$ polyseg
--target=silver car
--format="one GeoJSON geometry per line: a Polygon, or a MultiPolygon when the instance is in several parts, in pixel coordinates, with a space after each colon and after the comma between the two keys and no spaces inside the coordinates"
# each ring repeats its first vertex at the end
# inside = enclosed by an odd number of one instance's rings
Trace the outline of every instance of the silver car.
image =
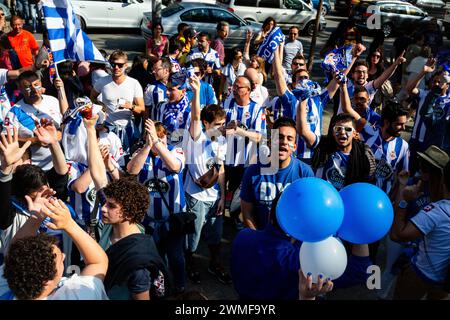
{"type": "MultiPolygon", "coordinates": [[[[300,28],[304,34],[312,36],[314,32],[317,10],[313,8],[310,1],[296,0],[220,0],[220,2],[228,6],[229,10],[240,16],[247,21],[264,22],[265,19],[269,17],[273,17],[277,23],[278,26],[285,30],[294,25],[300,28]]],[[[319,29],[320,31],[325,29],[327,23],[325,18],[321,15],[319,29]]]]}
{"type": "MultiPolygon", "coordinates": [[[[173,3],[161,11],[162,23],[164,30],[164,34],[170,36],[177,34],[177,27],[179,23],[183,22],[188,24],[194,28],[197,32],[208,32],[213,39],[215,35],[217,22],[222,21],[227,21],[230,26],[230,30],[228,38],[225,42],[225,48],[229,49],[236,46],[243,47],[246,39],[246,33],[249,29],[254,33],[260,31],[262,26],[260,23],[250,22],[245,21],[237,15],[228,11],[224,6],[209,3],[195,2],[173,3]]],[[[148,27],[148,23],[150,22],[152,17],[150,12],[145,12],[141,27],[141,33],[146,40],[151,36],[151,31],[148,27]]]]}

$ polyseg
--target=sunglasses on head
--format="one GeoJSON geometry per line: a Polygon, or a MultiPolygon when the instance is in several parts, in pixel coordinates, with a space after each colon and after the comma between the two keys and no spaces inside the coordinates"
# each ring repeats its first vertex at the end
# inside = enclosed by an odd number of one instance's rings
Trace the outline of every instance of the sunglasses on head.
{"type": "Polygon", "coordinates": [[[110,62],[111,67],[114,68],[117,66],[119,68],[124,68],[122,67],[126,64],[124,63],[120,63],[110,62]]]}
{"type": "Polygon", "coordinates": [[[350,133],[354,130],[353,127],[341,126],[334,126],[333,129],[334,132],[337,133],[338,133],[344,130],[346,133],[350,133]]]}

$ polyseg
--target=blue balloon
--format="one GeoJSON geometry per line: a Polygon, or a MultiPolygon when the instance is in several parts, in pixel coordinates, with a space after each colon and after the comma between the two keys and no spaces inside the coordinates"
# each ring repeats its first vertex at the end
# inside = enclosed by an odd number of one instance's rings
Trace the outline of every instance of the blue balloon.
{"type": "Polygon", "coordinates": [[[327,181],[317,178],[310,177],[297,180],[287,187],[282,194],[278,202],[276,210],[277,221],[283,230],[291,236],[299,240],[309,242],[315,242],[323,240],[336,233],[342,223],[344,214],[344,207],[343,202],[337,190],[327,181]]]}
{"type": "Polygon", "coordinates": [[[385,192],[376,186],[366,183],[355,183],[345,187],[339,192],[343,200],[345,209],[343,222],[339,230],[337,235],[341,238],[353,244],[368,244],[376,241],[382,238],[389,230],[393,222],[394,216],[392,204],[389,198],[385,192]]]}

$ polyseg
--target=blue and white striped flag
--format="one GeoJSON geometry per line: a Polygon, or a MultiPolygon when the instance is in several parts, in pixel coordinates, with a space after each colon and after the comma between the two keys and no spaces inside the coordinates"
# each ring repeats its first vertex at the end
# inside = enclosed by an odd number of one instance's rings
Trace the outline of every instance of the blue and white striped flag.
{"type": "Polygon", "coordinates": [[[285,37],[282,31],[279,27],[275,27],[271,32],[265,39],[263,42],[260,46],[257,52],[257,55],[261,57],[268,63],[272,63],[274,56],[274,52],[285,39],[285,37]]]}
{"type": "Polygon", "coordinates": [[[69,0],[43,0],[43,9],[45,20],[50,42],[50,46],[53,54],[53,58],[55,63],[66,60],[85,61],[105,61],[104,58],[86,34],[81,29],[80,23],[69,0]]]}

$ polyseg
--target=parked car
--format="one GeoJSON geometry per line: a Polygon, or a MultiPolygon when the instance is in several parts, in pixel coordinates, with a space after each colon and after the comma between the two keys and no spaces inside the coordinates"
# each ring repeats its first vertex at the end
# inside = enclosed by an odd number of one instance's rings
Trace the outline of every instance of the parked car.
{"type": "Polygon", "coordinates": [[[152,10],[152,4],[151,0],[107,0],[103,1],[91,0],[72,0],[72,4],[75,12],[79,18],[82,29],[91,28],[139,28],[141,24],[143,12],[152,10]]]}
{"type": "Polygon", "coordinates": [[[441,19],[443,19],[445,15],[446,11],[449,7],[444,1],[440,0],[410,0],[407,2],[409,2],[419,8],[428,13],[429,16],[432,16],[441,19]]]}
{"type": "Polygon", "coordinates": [[[359,0],[335,0],[334,6],[334,10],[340,15],[347,16],[349,16],[350,13],[352,8],[361,1],[359,0]]]}
{"type": "MultiPolygon", "coordinates": [[[[322,11],[322,15],[325,16],[329,13],[330,13],[332,9],[331,5],[330,0],[323,0],[322,11]]],[[[305,2],[309,3],[310,5],[312,1],[312,4],[313,8],[317,10],[319,5],[320,0],[306,0],[305,2]]]]}
{"type": "MultiPolygon", "coordinates": [[[[172,3],[161,11],[162,24],[164,27],[164,34],[170,36],[177,34],[177,27],[179,23],[184,22],[192,26],[198,32],[207,32],[213,37],[215,34],[216,26],[219,21],[227,21],[230,26],[229,36],[225,43],[225,48],[229,49],[235,46],[243,47],[248,29],[255,33],[261,30],[262,25],[259,23],[246,21],[234,13],[228,11],[226,7],[220,6],[215,4],[198,2],[172,3]]],[[[151,36],[151,30],[147,27],[151,19],[151,12],[145,12],[143,20],[141,24],[141,33],[146,40],[151,36]]]]}
{"type": "MultiPolygon", "coordinates": [[[[298,26],[304,34],[311,35],[314,33],[315,25],[315,20],[317,12],[308,1],[308,4],[302,0],[220,0],[220,2],[228,6],[229,10],[235,13],[247,21],[262,22],[268,17],[273,17],[276,21],[278,26],[285,30],[294,25],[298,26]]],[[[321,15],[319,29],[320,31],[325,29],[327,23],[324,17],[321,15]]]]}
{"type": "MultiPolygon", "coordinates": [[[[353,8],[352,12],[352,16],[355,21],[356,26],[362,30],[369,29],[366,23],[368,19],[374,12],[366,12],[369,6],[378,11],[380,16],[379,20],[380,24],[379,28],[375,29],[382,29],[386,37],[393,35],[397,30],[406,30],[409,32],[426,25],[432,18],[425,12],[419,8],[407,2],[401,1],[362,1],[353,8]]],[[[438,20],[439,27],[442,29],[442,21],[438,20]]]]}

